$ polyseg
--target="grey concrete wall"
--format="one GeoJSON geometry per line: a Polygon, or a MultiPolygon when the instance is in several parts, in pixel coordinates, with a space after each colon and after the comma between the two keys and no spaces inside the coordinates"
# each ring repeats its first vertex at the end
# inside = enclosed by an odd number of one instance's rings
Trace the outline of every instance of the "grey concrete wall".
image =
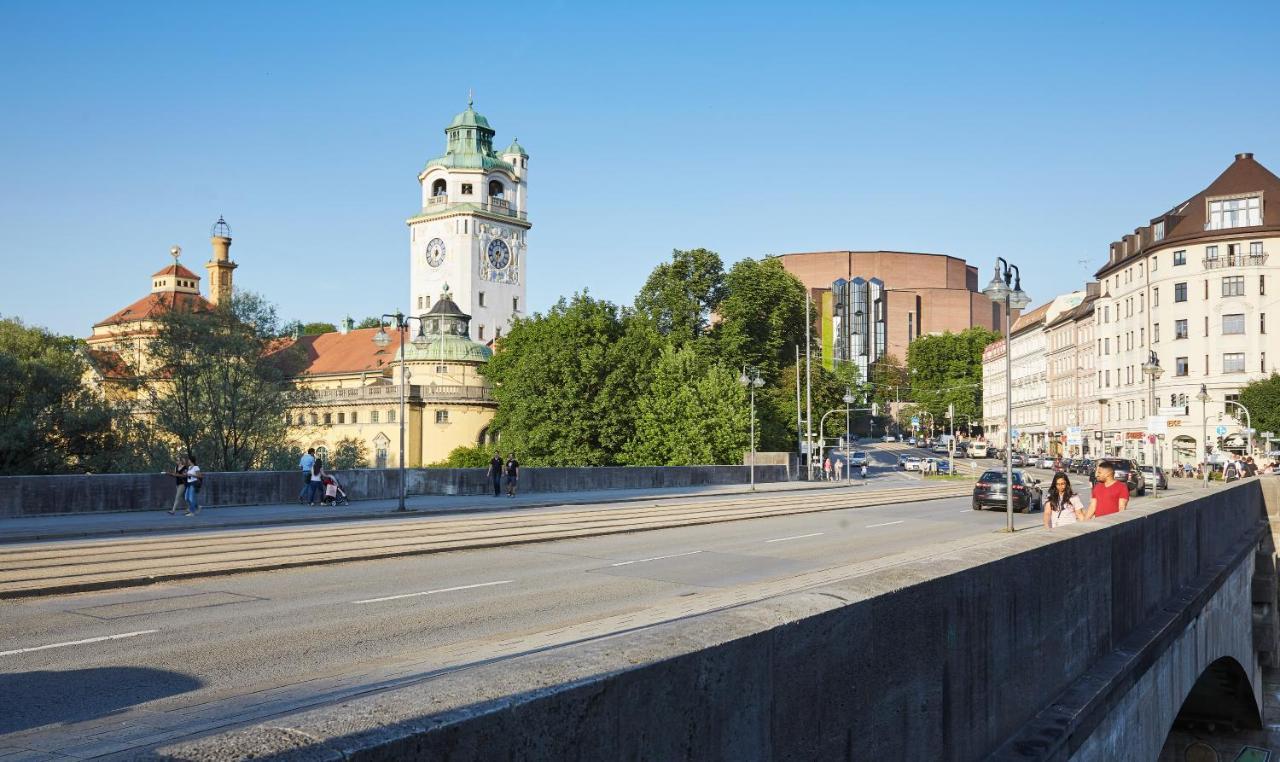
{"type": "Polygon", "coordinates": [[[879,562],[879,572],[855,566],[843,581],[625,635],[477,667],[406,688],[300,714],[224,735],[160,750],[169,759],[211,759],[275,753],[279,759],[374,759],[971,760],[998,753],[1012,759],[1143,759],[1120,752],[1143,722],[1154,722],[1147,735],[1160,738],[1184,697],[1177,692],[1218,656],[1239,654],[1239,629],[1208,625],[1181,646],[1155,653],[1141,647],[1159,636],[1176,643],[1181,631],[1161,634],[1160,626],[1172,614],[1193,620],[1201,603],[1207,616],[1248,610],[1248,586],[1236,568],[1256,543],[1266,511],[1255,479],[1192,501],[1142,500],[1125,513],[1048,532],[1040,529],[937,547],[879,562]],[[1049,708],[1071,692],[1091,691],[1091,713],[1057,717],[1049,708]],[[1022,745],[1005,745],[1038,722],[1047,722],[1022,745]],[[1212,606],[1191,595],[1214,579],[1212,606]],[[1090,682],[1093,675],[1114,666],[1120,679],[1090,682]],[[1153,672],[1154,686],[1143,678],[1166,653],[1171,661],[1153,672]],[[1165,669],[1181,672],[1177,681],[1160,681],[1165,669]]]}
{"type": "MultiPolygon", "coordinates": [[[[100,475],[0,476],[0,518],[70,513],[152,510],[172,505],[175,479],[158,474],[106,474],[100,475]]],[[[519,487],[522,493],[686,487],[748,483],[750,471],[744,466],[714,465],[681,467],[528,468],[522,468],[519,487]]],[[[205,507],[286,503],[295,501],[304,483],[301,471],[281,472],[208,473],[199,498],[205,507]]],[[[481,495],[492,488],[483,469],[407,469],[409,495],[481,495]]],[[[399,472],[395,469],[362,469],[337,472],[353,499],[395,498],[399,493],[399,472]]],[[[756,466],[757,482],[788,481],[786,465],[756,466]]]]}

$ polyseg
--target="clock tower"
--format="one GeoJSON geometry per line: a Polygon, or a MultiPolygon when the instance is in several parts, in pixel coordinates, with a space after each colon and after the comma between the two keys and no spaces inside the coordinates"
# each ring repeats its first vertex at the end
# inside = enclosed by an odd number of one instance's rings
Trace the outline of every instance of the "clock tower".
{"type": "Polygon", "coordinates": [[[418,177],[422,191],[422,211],[406,220],[410,231],[410,314],[424,315],[432,308],[432,298],[447,288],[460,308],[471,315],[471,338],[485,344],[507,332],[512,316],[525,314],[525,294],[527,233],[531,226],[527,218],[527,154],[515,139],[505,150],[494,151],[494,131],[469,101],[467,109],[456,116],[447,128],[445,153],[428,161],[418,177]]]}

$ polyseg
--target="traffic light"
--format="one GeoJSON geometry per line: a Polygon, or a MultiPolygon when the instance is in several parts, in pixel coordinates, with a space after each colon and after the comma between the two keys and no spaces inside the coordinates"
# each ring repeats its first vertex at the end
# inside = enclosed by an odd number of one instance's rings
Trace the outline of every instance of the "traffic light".
{"type": "Polygon", "coordinates": [[[946,415],[947,419],[953,419],[955,414],[954,407],[954,403],[949,403],[948,408],[946,415]]]}
{"type": "Polygon", "coordinates": [[[873,402],[871,408],[871,413],[872,417],[878,417],[879,413],[879,408],[878,403],[873,402]]]}

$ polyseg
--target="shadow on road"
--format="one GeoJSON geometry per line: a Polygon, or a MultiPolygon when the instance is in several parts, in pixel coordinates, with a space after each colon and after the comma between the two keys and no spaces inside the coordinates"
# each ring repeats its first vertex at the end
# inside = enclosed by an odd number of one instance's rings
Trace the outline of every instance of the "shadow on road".
{"type": "Polygon", "coordinates": [[[0,735],[56,723],[74,723],[101,717],[142,703],[198,689],[203,683],[194,677],[171,671],[139,667],[110,667],[60,671],[37,671],[0,674],[0,735]]]}

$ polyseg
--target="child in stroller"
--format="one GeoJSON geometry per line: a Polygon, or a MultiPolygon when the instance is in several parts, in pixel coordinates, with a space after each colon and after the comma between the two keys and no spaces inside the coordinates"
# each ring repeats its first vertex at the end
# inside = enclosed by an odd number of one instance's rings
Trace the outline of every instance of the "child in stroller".
{"type": "Polygon", "coordinates": [[[349,505],[349,499],[347,494],[343,489],[335,474],[325,472],[322,482],[324,489],[324,496],[321,502],[322,505],[333,506],[349,505]]]}

